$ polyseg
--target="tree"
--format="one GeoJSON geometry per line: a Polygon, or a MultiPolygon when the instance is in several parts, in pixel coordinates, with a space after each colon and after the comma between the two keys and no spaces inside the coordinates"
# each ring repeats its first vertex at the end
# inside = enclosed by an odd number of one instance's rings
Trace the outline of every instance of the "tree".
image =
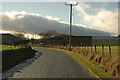
{"type": "Polygon", "coordinates": [[[49,37],[54,36],[58,34],[57,32],[52,30],[48,30],[46,33],[46,37],[47,36],[49,37]]]}
{"type": "Polygon", "coordinates": [[[40,36],[44,36],[46,34],[44,32],[40,32],[39,34],[40,36]]]}
{"type": "Polygon", "coordinates": [[[49,31],[39,33],[39,35],[43,36],[44,38],[48,38],[53,37],[59,34],[55,31],[53,30],[47,30],[49,31]]]}
{"type": "Polygon", "coordinates": [[[16,34],[16,36],[23,39],[24,37],[24,35],[22,34],[16,34]]]}
{"type": "Polygon", "coordinates": [[[19,32],[20,33],[17,33],[14,35],[24,40],[26,39],[23,33],[19,32]]]}

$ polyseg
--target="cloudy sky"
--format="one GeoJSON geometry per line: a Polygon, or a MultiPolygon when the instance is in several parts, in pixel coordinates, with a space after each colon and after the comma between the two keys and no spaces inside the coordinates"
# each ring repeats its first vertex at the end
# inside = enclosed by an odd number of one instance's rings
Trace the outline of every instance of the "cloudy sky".
{"type": "MultiPolygon", "coordinates": [[[[64,26],[60,24],[63,24],[68,25],[69,23],[69,7],[67,4],[66,6],[64,2],[3,2],[2,5],[2,11],[0,14],[1,17],[2,15],[3,23],[2,28],[5,30],[14,30],[18,31],[23,30],[30,32],[32,32],[32,30],[29,30],[33,28],[33,33],[34,32],[38,30],[38,25],[43,25],[44,27],[42,28],[44,32],[45,25],[47,27],[46,23],[47,24],[53,24],[50,26],[57,26],[57,25],[65,27],[64,26]],[[40,24],[38,20],[42,20],[43,22],[40,24]],[[33,25],[31,26],[32,28],[27,28],[30,26],[29,24],[33,25]],[[48,21],[45,21],[46,20],[48,21]],[[57,22],[54,22],[55,21],[57,22]],[[44,23],[46,24],[43,24],[44,23]],[[53,25],[54,24],[56,25],[53,25]]],[[[87,29],[98,30],[108,32],[115,34],[119,33],[118,32],[118,3],[116,2],[79,2],[79,4],[78,5],[73,7],[73,24],[76,26],[82,27],[87,29]]],[[[49,27],[48,29],[50,29],[49,27]]]]}

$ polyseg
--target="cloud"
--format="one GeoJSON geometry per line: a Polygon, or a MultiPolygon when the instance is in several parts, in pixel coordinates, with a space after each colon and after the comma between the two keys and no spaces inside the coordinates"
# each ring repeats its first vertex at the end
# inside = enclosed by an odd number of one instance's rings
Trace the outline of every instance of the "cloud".
{"type": "Polygon", "coordinates": [[[51,20],[54,19],[50,16],[46,16],[46,18],[51,20]]]}
{"type": "Polygon", "coordinates": [[[22,18],[27,15],[36,16],[41,16],[41,15],[33,13],[28,13],[24,11],[19,12],[15,11],[11,11],[11,12],[6,11],[5,13],[0,13],[0,15],[4,15],[8,17],[10,17],[8,18],[15,20],[13,19],[18,19],[22,18]]]}
{"type": "Polygon", "coordinates": [[[84,9],[90,9],[91,7],[91,6],[81,2],[82,3],[80,3],[77,5],[84,9]]]}
{"type": "MultiPolygon", "coordinates": [[[[64,21],[63,21],[57,17],[54,18],[50,16],[44,16],[46,17],[39,15],[41,14],[29,13],[28,13],[24,11],[19,12],[13,11],[11,12],[0,13],[0,16],[2,16],[2,28],[3,30],[16,31],[23,31],[32,33],[35,32],[44,32],[49,30],[53,30],[59,33],[69,34],[69,23],[64,21]]],[[[110,35],[112,34],[104,31],[95,30],[90,26],[86,26],[79,24],[74,24],[72,28],[72,33],[73,35],[84,36],[97,36],[110,35]]]]}
{"type": "Polygon", "coordinates": [[[91,26],[96,29],[104,31],[106,31],[114,33],[118,33],[118,11],[113,12],[108,10],[102,9],[102,8],[97,10],[93,8],[89,5],[84,3],[80,3],[78,6],[74,7],[77,12],[77,15],[80,17],[81,21],[89,26],[91,26]],[[87,14],[87,9],[92,10],[94,10],[93,15],[88,13],[87,14]]]}

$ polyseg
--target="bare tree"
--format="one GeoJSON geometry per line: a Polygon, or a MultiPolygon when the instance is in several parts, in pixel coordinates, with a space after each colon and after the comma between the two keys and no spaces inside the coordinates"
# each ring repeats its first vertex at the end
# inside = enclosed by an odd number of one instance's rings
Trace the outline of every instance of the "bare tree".
{"type": "Polygon", "coordinates": [[[26,39],[23,33],[21,32],[19,32],[14,35],[24,40],[26,39]]]}
{"type": "Polygon", "coordinates": [[[40,32],[39,34],[40,36],[44,36],[46,34],[44,32],[40,32]]]}
{"type": "Polygon", "coordinates": [[[47,30],[49,31],[39,33],[40,36],[41,34],[44,38],[48,38],[53,37],[59,34],[55,31],[53,30],[47,30]]]}
{"type": "Polygon", "coordinates": [[[52,30],[48,30],[46,33],[46,36],[50,36],[48,37],[54,36],[58,34],[57,32],[52,30]]]}
{"type": "Polygon", "coordinates": [[[120,35],[117,36],[120,37],[120,35]]]}

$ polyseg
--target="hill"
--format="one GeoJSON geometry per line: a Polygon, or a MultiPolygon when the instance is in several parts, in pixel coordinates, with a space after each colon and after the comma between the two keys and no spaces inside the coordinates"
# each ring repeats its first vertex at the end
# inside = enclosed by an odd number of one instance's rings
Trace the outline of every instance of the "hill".
{"type": "MultiPolygon", "coordinates": [[[[52,30],[58,32],[56,33],[69,34],[69,23],[62,21],[60,21],[49,19],[45,17],[38,15],[39,16],[34,15],[18,13],[15,14],[15,19],[13,20],[7,16],[6,15],[2,15],[3,20],[2,21],[3,24],[2,25],[3,30],[19,31],[25,30],[23,31],[27,32],[35,32],[39,33],[41,32],[45,32],[49,30],[52,30]],[[18,18],[21,16],[23,16],[22,18],[18,18]]],[[[94,29],[93,29],[89,27],[81,26],[73,25],[72,28],[72,34],[78,36],[108,36],[113,34],[114,33],[109,33],[107,32],[94,29]]]]}

